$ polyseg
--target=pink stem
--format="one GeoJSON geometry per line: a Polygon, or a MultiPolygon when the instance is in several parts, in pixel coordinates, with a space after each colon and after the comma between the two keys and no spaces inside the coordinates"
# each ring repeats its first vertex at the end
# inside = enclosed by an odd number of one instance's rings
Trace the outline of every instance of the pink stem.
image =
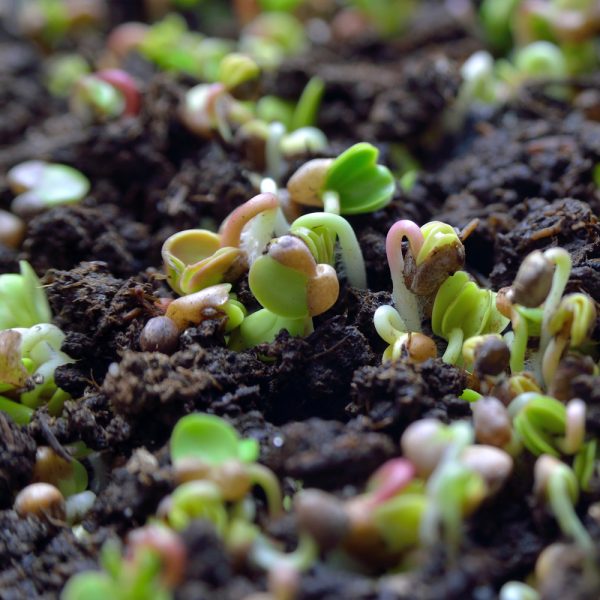
{"type": "Polygon", "coordinates": [[[141,105],[141,96],[139,88],[134,78],[125,71],[120,69],[104,69],[96,73],[96,77],[110,84],[124,95],[125,103],[124,115],[134,116],[139,113],[141,105]]]}
{"type": "Polygon", "coordinates": [[[395,223],[388,232],[386,239],[386,250],[388,262],[392,276],[403,277],[404,265],[404,260],[402,252],[402,242],[405,236],[408,239],[411,251],[415,260],[424,242],[424,237],[418,225],[412,221],[408,220],[400,220],[395,223]]]}
{"type": "Polygon", "coordinates": [[[221,247],[239,247],[240,243],[241,234],[244,227],[251,219],[266,211],[279,208],[279,201],[277,196],[271,193],[261,193],[247,201],[232,212],[223,224],[220,231],[221,247]]]}
{"type": "Polygon", "coordinates": [[[370,483],[374,483],[377,487],[370,495],[369,503],[373,506],[379,505],[393,497],[402,491],[414,478],[416,473],[414,465],[408,460],[403,458],[396,458],[388,461],[381,466],[370,479],[370,483]]]}

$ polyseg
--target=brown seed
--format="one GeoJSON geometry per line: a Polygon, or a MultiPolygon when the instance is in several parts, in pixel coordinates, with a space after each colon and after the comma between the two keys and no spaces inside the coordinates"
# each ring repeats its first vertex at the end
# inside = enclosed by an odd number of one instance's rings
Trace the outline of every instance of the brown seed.
{"type": "Polygon", "coordinates": [[[497,375],[503,372],[508,368],[510,360],[510,350],[504,341],[495,336],[489,335],[475,348],[474,372],[480,378],[487,375],[492,376],[497,375]]]}
{"type": "Polygon", "coordinates": [[[350,521],[342,503],[335,496],[316,489],[306,489],[297,494],[294,499],[294,506],[300,528],[308,532],[315,540],[321,549],[326,550],[336,547],[345,537],[349,533],[350,521]]]}
{"type": "Polygon", "coordinates": [[[445,426],[438,420],[429,418],[413,422],[404,432],[401,439],[401,445],[404,456],[413,463],[419,476],[425,478],[429,476],[436,467],[449,443],[449,440],[443,438],[440,434],[445,426]]]}
{"type": "Polygon", "coordinates": [[[335,304],[339,295],[339,283],[335,269],[329,265],[325,264],[318,264],[316,270],[316,276],[309,278],[307,289],[308,311],[311,316],[316,316],[325,312],[335,304]]]}
{"type": "Polygon", "coordinates": [[[303,205],[322,207],[323,204],[321,196],[328,170],[332,163],[332,159],[314,159],[307,162],[295,172],[289,180],[287,185],[287,189],[293,202],[303,205]]]}
{"type": "Polygon", "coordinates": [[[268,247],[268,255],[275,260],[284,266],[294,269],[303,273],[309,277],[313,277],[316,275],[317,265],[313,256],[306,244],[298,237],[291,235],[284,235],[273,240],[268,247]]]}
{"type": "Polygon", "coordinates": [[[66,517],[66,506],[64,498],[59,490],[53,485],[46,483],[34,483],[27,486],[19,492],[15,500],[14,507],[15,511],[22,517],[33,516],[55,520],[64,521],[66,517]]]}
{"type": "Polygon", "coordinates": [[[25,235],[25,224],[21,219],[8,211],[0,210],[0,243],[10,248],[18,249],[22,242],[25,235]]]}
{"type": "Polygon", "coordinates": [[[544,302],[551,288],[554,271],[554,265],[544,255],[541,251],[537,250],[528,255],[521,264],[509,293],[509,300],[514,303],[520,304],[523,306],[533,308],[537,307],[544,302]]]}
{"type": "Polygon", "coordinates": [[[168,355],[172,354],[176,351],[178,346],[180,333],[175,323],[171,318],[164,316],[158,316],[150,319],[144,327],[140,335],[140,347],[142,351],[149,352],[157,351],[168,355]]]}
{"type": "Polygon", "coordinates": [[[478,442],[501,448],[510,442],[512,435],[512,431],[511,420],[506,407],[500,400],[494,397],[489,396],[478,399],[472,406],[475,435],[478,442]]]}
{"type": "Polygon", "coordinates": [[[420,363],[432,358],[436,358],[437,354],[437,348],[434,341],[429,337],[420,333],[412,332],[408,334],[405,346],[408,353],[410,362],[416,363],[420,363]]]}
{"type": "Polygon", "coordinates": [[[245,467],[239,461],[229,460],[218,467],[212,470],[209,478],[218,485],[222,495],[226,501],[236,501],[240,500],[246,496],[252,486],[252,481],[245,467]]]}

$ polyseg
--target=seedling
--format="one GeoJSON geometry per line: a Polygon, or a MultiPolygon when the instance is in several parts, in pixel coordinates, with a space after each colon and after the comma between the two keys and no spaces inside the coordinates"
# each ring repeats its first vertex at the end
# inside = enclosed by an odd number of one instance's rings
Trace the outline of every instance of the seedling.
{"type": "Polygon", "coordinates": [[[280,331],[287,330],[290,335],[294,336],[303,337],[313,332],[312,320],[308,317],[294,318],[287,318],[276,314],[266,309],[261,309],[246,317],[237,331],[233,332],[228,345],[231,349],[239,351],[254,347],[260,344],[272,342],[280,331]]]}
{"type": "Polygon", "coordinates": [[[346,219],[338,215],[317,212],[304,215],[295,220],[290,227],[290,233],[302,239],[308,247],[318,263],[324,263],[333,266],[335,262],[334,247],[336,238],[339,242],[340,250],[340,257],[344,271],[351,285],[361,289],[366,289],[367,285],[366,276],[366,270],[361,249],[353,229],[346,219]]]}
{"type": "Polygon", "coordinates": [[[31,266],[25,261],[19,261],[20,274],[0,274],[0,330],[17,327],[26,328],[37,324],[50,322],[52,317],[47,298],[41,283],[31,266]]]}
{"type": "Polygon", "coordinates": [[[534,588],[524,583],[516,581],[510,581],[503,585],[499,593],[499,600],[540,600],[540,595],[534,588]]]}
{"type": "Polygon", "coordinates": [[[230,53],[223,58],[219,66],[219,80],[229,92],[235,95],[236,90],[245,85],[258,79],[260,75],[260,67],[248,56],[238,53],[230,53]]]}
{"type": "Polygon", "coordinates": [[[71,577],[61,595],[62,600],[101,600],[109,597],[118,598],[126,597],[137,600],[145,600],[150,598],[158,600],[171,600],[172,596],[170,589],[176,586],[182,577],[186,558],[184,546],[178,535],[161,525],[150,525],[132,532],[123,557],[120,543],[112,539],[105,542],[100,553],[100,563],[104,570],[99,572],[93,571],[79,573],[71,577]]]}
{"type": "Polygon", "coordinates": [[[335,270],[328,264],[317,264],[309,249],[303,241],[293,235],[286,235],[271,241],[267,253],[256,260],[251,267],[248,279],[253,295],[262,306],[271,312],[283,317],[295,319],[307,318],[321,314],[334,305],[339,293],[339,284],[335,270]]]}
{"type": "Polygon", "coordinates": [[[288,13],[278,11],[276,12],[266,12],[259,15],[243,29],[240,38],[240,50],[249,55],[265,70],[275,69],[288,56],[292,56],[298,53],[304,48],[306,40],[303,24],[292,15],[288,13]]]}
{"type": "Polygon", "coordinates": [[[86,75],[78,80],[72,88],[70,100],[70,110],[84,122],[104,122],[116,119],[122,116],[130,116],[138,114],[141,104],[140,92],[137,83],[127,72],[119,69],[107,69],[94,74],[86,75]]]}
{"type": "Polygon", "coordinates": [[[432,339],[420,333],[407,332],[405,325],[397,311],[392,306],[387,305],[378,307],[373,319],[376,330],[380,337],[389,344],[383,354],[382,362],[390,361],[394,362],[403,358],[410,362],[418,363],[437,356],[437,349],[432,339]]]}
{"type": "Polygon", "coordinates": [[[395,190],[395,184],[393,176],[387,167],[377,164],[379,151],[369,143],[357,143],[335,159],[315,159],[306,163],[290,178],[287,187],[292,202],[300,205],[318,207],[334,214],[356,214],[373,212],[386,206],[390,202],[395,190]]]}
{"type": "Polygon", "coordinates": [[[588,558],[593,559],[596,553],[594,542],[578,517],[575,508],[579,493],[576,476],[568,466],[552,456],[543,455],[538,458],[535,467],[535,477],[534,490],[541,499],[547,502],[563,533],[568,536],[573,538],[577,544],[588,558]]]}
{"type": "Polygon", "coordinates": [[[509,319],[500,314],[495,305],[495,293],[478,287],[464,271],[458,271],[444,282],[439,289],[435,298],[432,314],[432,331],[449,342],[443,357],[444,362],[455,364],[460,358],[464,339],[472,336],[502,332],[508,324],[509,319]]]}
{"type": "Polygon", "coordinates": [[[240,126],[253,118],[252,112],[233,98],[222,83],[213,83],[209,84],[200,84],[190,89],[186,94],[181,105],[180,114],[183,123],[194,134],[210,140],[218,134],[223,141],[230,143],[233,139],[233,128],[240,126]]]}
{"type": "Polygon", "coordinates": [[[24,218],[28,218],[45,210],[58,206],[77,203],[86,196],[90,188],[90,182],[82,173],[67,165],[51,163],[35,160],[31,160],[20,164],[12,168],[7,175],[7,180],[11,189],[16,196],[11,205],[11,211],[24,218]]]}
{"type": "Polygon", "coordinates": [[[416,295],[429,296],[434,294],[445,279],[464,265],[464,248],[453,228],[444,223],[436,221],[425,224],[422,228],[410,220],[400,220],[391,227],[386,238],[386,252],[392,278],[394,304],[410,332],[421,332],[421,308],[416,295]],[[409,240],[410,258],[405,262],[402,250],[402,243],[405,237],[409,240]]]}
{"type": "Polygon", "coordinates": [[[163,245],[161,252],[169,284],[175,292],[181,295],[193,293],[227,280],[235,281],[245,269],[243,258],[251,260],[261,253],[272,233],[274,220],[279,203],[276,195],[264,193],[256,196],[233,211],[222,225],[220,235],[203,229],[187,230],[175,234],[168,238],[163,245]],[[245,232],[243,228],[252,223],[245,232]]]}
{"type": "MultiPolygon", "coordinates": [[[[31,409],[35,409],[46,403],[48,410],[54,417],[60,414],[65,400],[69,397],[67,393],[57,387],[54,381],[54,372],[57,367],[73,362],[71,358],[60,350],[65,334],[53,324],[39,324],[28,328],[16,328],[0,332],[0,345],[3,349],[0,376],[0,392],[9,395],[16,395],[21,403],[31,409]]],[[[15,418],[22,420],[25,412],[17,410],[14,414],[15,418]]],[[[4,409],[11,415],[11,406],[4,402],[4,409]]]]}
{"type": "MultiPolygon", "coordinates": [[[[213,483],[224,500],[235,501],[243,499],[254,484],[261,486],[266,495],[271,515],[279,514],[282,504],[280,487],[276,478],[270,470],[257,463],[259,448],[257,442],[251,439],[240,439],[235,430],[223,420],[215,416],[203,414],[194,414],[181,418],[173,432],[170,443],[172,460],[176,470],[189,474],[195,470],[206,480],[197,483],[213,483]]],[[[175,504],[181,493],[178,488],[172,497],[175,504]]]]}
{"type": "Polygon", "coordinates": [[[557,309],[547,322],[547,331],[553,336],[547,346],[543,356],[542,369],[543,378],[547,385],[552,382],[560,360],[567,347],[576,348],[580,346],[587,340],[596,320],[596,310],[594,301],[587,294],[575,293],[563,297],[557,309]]]}
{"type": "Polygon", "coordinates": [[[462,350],[463,360],[466,368],[471,371],[481,380],[500,375],[508,368],[510,357],[510,350],[502,338],[499,334],[487,334],[470,337],[463,344],[462,350]]]}
{"type": "Polygon", "coordinates": [[[85,491],[88,485],[88,475],[84,466],[78,461],[74,459],[68,461],[61,457],[49,447],[41,446],[37,448],[33,477],[33,481],[47,483],[55,486],[61,493],[65,499],[85,491]]]}
{"type": "Polygon", "coordinates": [[[526,448],[536,455],[546,454],[557,457],[562,453],[573,454],[579,450],[583,442],[585,434],[585,405],[578,399],[571,400],[566,406],[549,396],[545,396],[532,392],[518,395],[510,404],[508,410],[513,422],[514,427],[526,448]]]}
{"type": "Polygon", "coordinates": [[[73,87],[81,78],[90,73],[90,67],[88,63],[80,54],[61,54],[50,58],[47,65],[46,82],[47,88],[53,96],[61,98],[68,98],[73,87]]]}

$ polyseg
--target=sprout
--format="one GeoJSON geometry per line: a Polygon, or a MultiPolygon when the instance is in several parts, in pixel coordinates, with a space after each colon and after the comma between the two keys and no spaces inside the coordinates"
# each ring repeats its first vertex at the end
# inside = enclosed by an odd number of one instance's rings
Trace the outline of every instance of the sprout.
{"type": "Polygon", "coordinates": [[[350,519],[342,502],[334,496],[318,489],[303,489],[294,495],[294,508],[300,529],[307,532],[317,543],[322,550],[327,551],[336,547],[346,538],[350,529],[350,519]]]}
{"type": "Polygon", "coordinates": [[[515,430],[527,448],[536,455],[546,454],[558,457],[560,453],[573,454],[577,452],[582,445],[585,433],[585,405],[578,399],[572,400],[565,406],[552,397],[530,392],[517,396],[511,403],[508,408],[515,430]]]}
{"type": "Polygon", "coordinates": [[[161,580],[169,587],[176,587],[184,577],[186,558],[186,549],[180,537],[168,528],[157,524],[151,524],[131,531],[128,535],[125,553],[126,560],[133,561],[137,560],[141,553],[148,552],[155,552],[160,558],[162,563],[161,580]]]}
{"type": "Polygon", "coordinates": [[[50,521],[65,521],[66,515],[66,510],[64,497],[61,493],[55,486],[45,483],[34,483],[23,488],[15,498],[14,508],[18,515],[24,518],[32,515],[42,519],[46,519],[50,521]]]}
{"type": "Polygon", "coordinates": [[[537,460],[535,466],[535,476],[534,491],[542,499],[548,502],[551,510],[564,534],[570,536],[588,557],[594,556],[595,552],[594,542],[580,521],[575,510],[574,506],[577,501],[579,491],[575,474],[568,466],[552,456],[542,455],[537,460]]]}
{"type": "Polygon", "coordinates": [[[250,55],[264,69],[275,69],[286,56],[292,56],[298,53],[304,48],[306,40],[303,25],[293,15],[283,12],[267,12],[259,15],[252,22],[245,26],[241,33],[239,45],[241,51],[250,55]]]}
{"type": "Polygon", "coordinates": [[[472,438],[472,431],[466,423],[455,423],[448,428],[452,434],[452,439],[427,483],[426,492],[428,501],[421,527],[421,537],[425,543],[431,546],[437,543],[439,538],[439,531],[441,527],[446,549],[451,560],[456,558],[461,536],[462,518],[477,507],[489,492],[484,479],[479,473],[458,459],[472,438]]]}
{"type": "Polygon", "coordinates": [[[219,284],[204,289],[198,292],[184,296],[170,302],[166,310],[165,316],[173,321],[180,333],[190,326],[199,324],[205,319],[223,315],[227,318],[225,330],[230,331],[239,326],[246,314],[243,305],[230,297],[231,284],[219,284]]]}
{"type": "Polygon", "coordinates": [[[150,29],[149,25],[139,22],[127,22],[117,25],[107,36],[105,44],[106,48],[117,64],[125,58],[132,50],[140,48],[144,41],[150,29]]]}
{"type": "Polygon", "coordinates": [[[79,79],[73,87],[70,98],[70,111],[86,123],[95,122],[104,122],[116,119],[124,114],[126,107],[126,101],[122,92],[115,86],[94,74],[90,74],[79,79]]]}
{"type": "MultiPolygon", "coordinates": [[[[54,371],[58,367],[74,361],[60,349],[65,336],[61,330],[51,324],[39,324],[29,328],[17,328],[0,332],[0,347],[2,347],[2,361],[0,365],[0,389],[4,394],[17,395],[20,402],[31,409],[35,409],[45,403],[51,415],[56,416],[60,414],[65,400],[69,397],[67,393],[57,387],[54,381],[54,371]]],[[[14,415],[19,419],[23,419],[23,411],[19,411],[14,415]]],[[[4,403],[6,408],[11,406],[4,403]]]]}
{"type": "Polygon", "coordinates": [[[69,580],[61,595],[61,600],[100,600],[106,598],[152,598],[156,600],[170,600],[172,596],[169,589],[179,584],[184,572],[186,557],[185,547],[177,534],[160,525],[149,525],[129,533],[125,555],[121,556],[121,544],[111,538],[105,542],[100,553],[100,561],[104,571],[100,572],[90,571],[76,574],[69,580]]]}
{"type": "Polygon", "coordinates": [[[231,53],[223,57],[219,66],[219,80],[231,94],[235,94],[235,91],[242,86],[259,78],[260,74],[260,68],[253,59],[243,54],[237,53],[231,53]]]}
{"type": "Polygon", "coordinates": [[[463,358],[466,365],[472,365],[473,372],[478,378],[482,379],[486,377],[499,375],[505,371],[509,365],[510,355],[510,350],[502,338],[499,334],[485,334],[471,337],[464,341],[462,350],[463,358]]]}
{"type": "Polygon", "coordinates": [[[10,170],[7,175],[7,180],[11,189],[16,196],[11,205],[11,211],[24,218],[29,218],[40,212],[57,206],[76,203],[82,200],[90,190],[90,182],[82,173],[67,165],[51,163],[35,160],[21,163],[10,170]]]}
{"type": "Polygon", "coordinates": [[[171,436],[170,445],[171,458],[174,464],[182,459],[191,457],[213,465],[218,465],[228,460],[238,460],[249,463],[257,460],[259,453],[259,446],[255,439],[240,439],[234,428],[221,418],[211,415],[197,413],[181,418],[175,427],[171,436]]]}
{"type": "Polygon", "coordinates": [[[575,293],[564,297],[556,310],[545,324],[546,332],[553,336],[545,350],[542,362],[542,372],[545,383],[549,385],[552,381],[563,353],[567,347],[579,347],[586,341],[596,321],[596,310],[594,301],[587,294],[575,293]]]}
{"type": "Polygon", "coordinates": [[[188,473],[191,467],[198,470],[202,479],[208,479],[216,485],[223,498],[228,501],[241,500],[253,485],[260,485],[265,492],[271,514],[276,516],[281,510],[282,500],[278,481],[271,471],[255,462],[258,457],[259,449],[257,442],[251,439],[240,440],[235,430],[223,420],[215,416],[203,414],[194,414],[181,418],[173,432],[170,443],[172,461],[176,469],[188,473]]]}
{"type": "Polygon", "coordinates": [[[104,69],[95,74],[96,77],[112,86],[122,94],[124,101],[124,106],[122,115],[127,116],[135,116],[140,112],[141,104],[141,95],[139,87],[136,81],[130,74],[123,70],[119,69],[104,69]]]}
{"type": "Polygon", "coordinates": [[[228,517],[221,492],[218,486],[213,482],[204,480],[197,480],[185,483],[177,487],[170,497],[170,507],[168,511],[167,518],[169,525],[179,532],[185,529],[193,519],[204,519],[211,522],[219,535],[223,535],[228,524],[228,517]]]}
{"type": "Polygon", "coordinates": [[[525,583],[514,581],[509,581],[502,586],[499,593],[499,600],[540,600],[540,596],[537,591],[525,583]]]}
{"type": "Polygon", "coordinates": [[[30,327],[36,324],[50,321],[52,317],[49,305],[42,285],[31,266],[25,261],[19,261],[20,274],[0,274],[0,330],[16,327],[30,327]]]}
{"type": "Polygon", "coordinates": [[[397,311],[391,306],[386,305],[378,307],[373,318],[375,327],[380,337],[389,344],[382,356],[382,362],[391,361],[396,361],[403,358],[412,363],[419,363],[437,356],[437,349],[432,339],[420,333],[407,332],[405,325],[397,311]]]}
{"type": "Polygon", "coordinates": [[[57,488],[65,498],[78,494],[86,490],[88,483],[88,478],[87,471],[80,462],[74,459],[68,461],[61,457],[49,447],[43,446],[38,446],[36,453],[36,460],[34,468],[33,477],[33,482],[42,482],[51,484],[57,488]]]}
{"type": "Polygon", "coordinates": [[[314,126],[317,120],[317,116],[325,88],[323,80],[318,77],[312,77],[308,82],[303,91],[298,101],[291,119],[291,124],[290,129],[293,131],[314,126]]]}
{"type": "Polygon", "coordinates": [[[287,186],[291,201],[301,205],[323,207],[325,211],[335,214],[357,214],[373,212],[386,206],[390,202],[395,190],[395,183],[392,174],[386,167],[377,164],[379,151],[369,143],[357,143],[335,159],[314,159],[304,164],[290,179],[287,186]]]}
{"type": "Polygon", "coordinates": [[[587,492],[590,492],[590,484],[597,466],[596,461],[597,447],[598,445],[597,440],[594,439],[582,445],[573,462],[573,469],[576,475],[578,483],[581,489],[587,492]]]}
{"type": "Polygon", "coordinates": [[[263,193],[254,197],[234,210],[221,226],[220,234],[201,229],[186,230],[172,235],[164,242],[161,252],[167,276],[167,280],[172,289],[179,294],[189,294],[220,283],[225,280],[233,281],[240,276],[245,267],[243,256],[252,262],[260,255],[272,233],[274,221],[279,203],[275,194],[263,193]]]}
{"type": "Polygon", "coordinates": [[[489,396],[487,397],[482,397],[471,405],[473,416],[473,424],[475,431],[475,437],[480,443],[502,448],[506,446],[511,441],[512,435],[512,424],[510,416],[506,408],[502,402],[496,398],[489,396]]]}
{"type": "Polygon", "coordinates": [[[416,295],[427,296],[433,295],[447,276],[463,266],[464,260],[464,249],[453,228],[444,223],[436,221],[428,223],[421,228],[410,220],[399,220],[391,227],[386,238],[386,252],[393,284],[393,297],[395,306],[410,331],[421,332],[421,310],[416,295]],[[405,236],[408,240],[410,252],[405,263],[402,251],[402,243],[405,236]]]}
{"type": "Polygon", "coordinates": [[[464,338],[491,333],[498,333],[504,330],[509,320],[496,309],[495,302],[495,293],[478,287],[476,283],[471,281],[467,273],[458,271],[444,282],[439,289],[435,298],[432,314],[432,331],[449,342],[443,357],[444,362],[454,364],[459,360],[464,338]]]}
{"type": "Polygon", "coordinates": [[[286,330],[290,335],[302,337],[312,332],[312,320],[306,317],[296,318],[289,318],[278,315],[266,309],[262,309],[245,318],[237,331],[233,332],[229,343],[229,347],[235,350],[239,351],[254,347],[263,343],[269,343],[273,341],[279,332],[286,330]]]}
{"type": "Polygon", "coordinates": [[[297,319],[319,315],[329,309],[336,302],[339,292],[339,284],[335,270],[328,264],[317,264],[306,244],[293,235],[286,235],[272,240],[265,255],[256,260],[250,269],[248,281],[253,294],[260,304],[271,312],[283,317],[297,319]]]}
{"type": "Polygon", "coordinates": [[[90,70],[89,64],[80,54],[60,54],[50,58],[47,63],[46,84],[51,94],[56,97],[63,98],[68,98],[73,87],[83,76],[89,74],[90,70]]]}
{"type": "Polygon", "coordinates": [[[349,223],[342,216],[318,212],[304,215],[295,220],[290,227],[290,233],[300,238],[306,243],[317,262],[334,266],[334,256],[333,251],[335,240],[339,240],[340,250],[340,259],[349,282],[352,286],[363,289],[367,288],[366,273],[362,252],[354,231],[349,223]]]}

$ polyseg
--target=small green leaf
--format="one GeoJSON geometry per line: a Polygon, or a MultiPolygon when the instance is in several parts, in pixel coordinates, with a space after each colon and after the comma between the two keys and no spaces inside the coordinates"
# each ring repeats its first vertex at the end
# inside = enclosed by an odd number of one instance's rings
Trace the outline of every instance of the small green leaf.
{"type": "Polygon", "coordinates": [[[34,411],[28,407],[4,397],[0,395],[0,411],[6,413],[18,425],[27,425],[30,421],[34,411]]]}
{"type": "Polygon", "coordinates": [[[258,302],[265,308],[276,315],[293,319],[305,318],[308,314],[307,290],[308,278],[304,273],[285,266],[267,255],[263,255],[254,262],[250,270],[248,279],[251,290],[258,302]]]}
{"type": "Polygon", "coordinates": [[[109,598],[120,598],[120,591],[118,587],[105,572],[85,572],[74,575],[68,582],[61,594],[61,600],[106,600],[109,598]]]}
{"type": "Polygon", "coordinates": [[[357,214],[376,211],[384,207],[390,202],[395,190],[395,183],[394,178],[390,171],[384,166],[376,164],[380,152],[373,145],[364,142],[356,144],[337,157],[328,170],[323,191],[335,191],[340,197],[341,214],[357,214]]]}
{"type": "Polygon", "coordinates": [[[291,129],[296,130],[305,127],[314,126],[316,122],[320,105],[325,88],[323,80],[317,77],[312,77],[305,87],[299,99],[294,111],[291,124],[291,129]]]}
{"type": "Polygon", "coordinates": [[[376,528],[390,550],[394,552],[399,552],[418,543],[421,521],[425,512],[427,501],[425,494],[409,493],[403,493],[386,502],[374,511],[374,521],[376,528]]]}
{"type": "Polygon", "coordinates": [[[170,443],[171,457],[174,463],[184,458],[197,458],[207,463],[217,465],[229,460],[238,458],[238,445],[239,439],[235,430],[221,418],[212,415],[200,414],[191,414],[180,419],[173,430],[170,443]]]}
{"type": "Polygon", "coordinates": [[[241,350],[254,347],[260,344],[272,342],[280,331],[286,330],[293,336],[303,336],[305,333],[307,318],[291,319],[279,316],[265,309],[261,309],[245,318],[239,329],[232,337],[230,347],[236,350],[241,350]]]}

